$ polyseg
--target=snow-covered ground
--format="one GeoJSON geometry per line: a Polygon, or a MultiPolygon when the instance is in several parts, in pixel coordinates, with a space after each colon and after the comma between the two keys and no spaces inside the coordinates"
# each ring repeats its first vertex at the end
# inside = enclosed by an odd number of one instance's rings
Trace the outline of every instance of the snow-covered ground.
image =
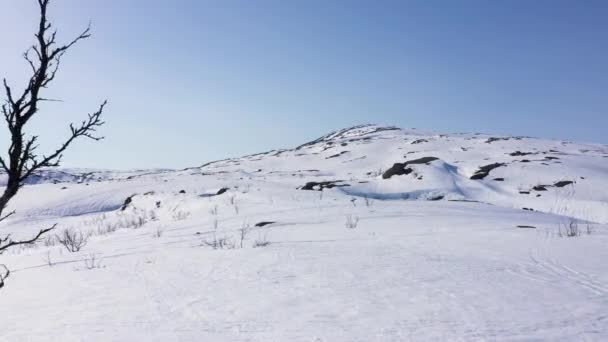
{"type": "Polygon", "coordinates": [[[86,170],[54,170],[32,179],[10,205],[19,212],[1,225],[0,232],[26,237],[57,222],[57,236],[66,229],[89,238],[79,252],[69,252],[53,235],[34,246],[13,250],[0,256],[0,261],[13,271],[0,295],[0,341],[449,341],[505,340],[608,341],[608,146],[518,137],[496,137],[479,134],[442,134],[369,125],[338,131],[299,147],[215,162],[184,170],[147,170],[124,172],[86,170]],[[568,238],[569,229],[577,228],[580,234],[568,238]]]}

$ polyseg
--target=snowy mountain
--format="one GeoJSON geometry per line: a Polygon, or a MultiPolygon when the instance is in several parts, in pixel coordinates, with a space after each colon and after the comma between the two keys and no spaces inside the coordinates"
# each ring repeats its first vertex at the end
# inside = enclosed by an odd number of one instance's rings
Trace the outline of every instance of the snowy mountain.
{"type": "Polygon", "coordinates": [[[297,147],[211,162],[183,170],[143,170],[124,172],[104,170],[50,170],[31,179],[10,206],[18,212],[0,227],[0,231],[26,235],[57,222],[56,235],[34,246],[3,255],[1,261],[14,269],[9,285],[0,292],[0,340],[59,341],[291,341],[608,340],[608,248],[608,146],[524,137],[508,137],[479,134],[445,134],[372,125],[362,125],[336,131],[297,147]],[[61,242],[65,229],[85,240],[79,251],[70,252],[61,242]]]}

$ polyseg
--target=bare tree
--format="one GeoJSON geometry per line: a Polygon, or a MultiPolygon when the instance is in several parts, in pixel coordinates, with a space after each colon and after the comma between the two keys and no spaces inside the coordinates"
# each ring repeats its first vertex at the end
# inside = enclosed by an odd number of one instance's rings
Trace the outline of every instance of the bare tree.
{"type": "MultiPolygon", "coordinates": [[[[41,155],[37,152],[38,146],[38,136],[26,134],[28,122],[38,113],[41,103],[53,100],[43,97],[42,93],[55,78],[60,66],[63,57],[68,50],[80,41],[90,37],[90,25],[74,39],[64,44],[57,43],[57,31],[53,29],[47,17],[47,10],[50,0],[37,0],[40,11],[40,18],[38,28],[35,36],[36,42],[22,55],[30,68],[31,74],[22,91],[15,92],[6,79],[2,79],[6,99],[1,107],[11,139],[10,146],[8,150],[8,160],[0,155],[0,171],[6,174],[7,180],[4,190],[0,198],[0,222],[12,215],[14,211],[2,216],[9,202],[24,184],[27,178],[44,168],[59,166],[63,154],[76,139],[83,137],[100,141],[103,137],[96,135],[96,130],[104,124],[101,117],[107,101],[103,102],[96,111],[90,114],[80,124],[69,124],[69,134],[62,144],[53,152],[48,155],[41,155]]],[[[46,233],[54,228],[54,226],[39,231],[32,239],[14,241],[8,236],[0,239],[0,253],[13,246],[32,243],[46,233]]],[[[9,273],[7,269],[4,277],[0,278],[0,285],[9,273]]]]}

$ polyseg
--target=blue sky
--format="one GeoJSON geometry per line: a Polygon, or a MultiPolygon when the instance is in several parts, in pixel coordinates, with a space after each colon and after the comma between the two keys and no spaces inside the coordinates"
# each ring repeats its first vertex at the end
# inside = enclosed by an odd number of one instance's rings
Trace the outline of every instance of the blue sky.
{"type": "MultiPolygon", "coordinates": [[[[33,125],[44,147],[52,147],[67,133],[67,123],[78,120],[106,97],[110,102],[106,111],[105,142],[80,141],[65,157],[64,166],[115,168],[180,167],[193,166],[211,160],[297,145],[332,130],[361,123],[380,123],[450,132],[468,131],[545,137],[608,143],[608,1],[264,1],[108,0],[102,1],[54,0],[50,14],[63,39],[71,38],[92,19],[94,36],[74,48],[64,59],[63,69],[47,95],[64,100],[60,103],[46,103],[33,125]]],[[[27,69],[19,56],[32,40],[36,22],[35,1],[0,0],[0,30],[3,42],[0,58],[0,76],[7,77],[14,87],[20,85],[27,69]]],[[[7,134],[1,131],[2,147],[7,145],[7,134]]]]}

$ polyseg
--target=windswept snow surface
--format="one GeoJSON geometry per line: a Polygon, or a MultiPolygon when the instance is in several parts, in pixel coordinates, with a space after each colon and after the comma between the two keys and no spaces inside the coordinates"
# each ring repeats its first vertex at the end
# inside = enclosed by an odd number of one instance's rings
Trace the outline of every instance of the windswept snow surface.
{"type": "Polygon", "coordinates": [[[184,170],[150,170],[123,172],[88,170],[53,170],[32,179],[10,205],[19,212],[1,225],[0,233],[23,237],[57,222],[56,234],[68,229],[89,237],[79,252],[70,253],[54,237],[1,255],[0,262],[13,270],[0,294],[0,341],[310,341],[606,341],[608,332],[608,146],[519,137],[500,137],[477,134],[443,134],[369,125],[337,131],[299,147],[209,163],[184,170]],[[402,175],[382,176],[396,163],[404,163],[402,175]],[[581,235],[567,238],[566,227],[577,227],[581,235]]]}

